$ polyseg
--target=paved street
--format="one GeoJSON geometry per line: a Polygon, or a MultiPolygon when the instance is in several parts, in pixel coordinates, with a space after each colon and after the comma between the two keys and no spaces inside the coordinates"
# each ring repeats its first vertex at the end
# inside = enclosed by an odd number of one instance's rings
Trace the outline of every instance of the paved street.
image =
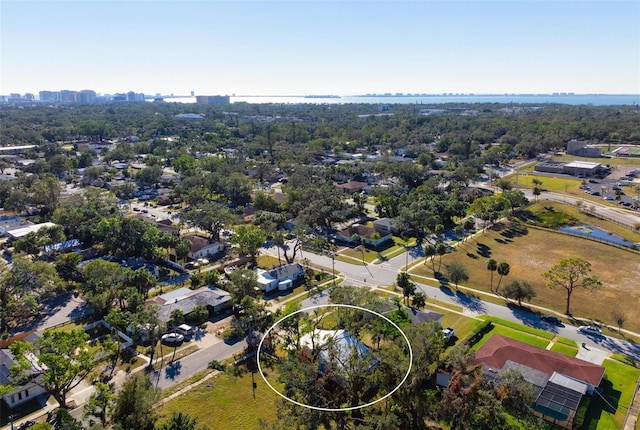
{"type": "MultiPolygon", "coordinates": [[[[488,314],[529,326],[543,329],[574,340],[580,345],[584,344],[586,348],[580,349],[580,353],[587,354],[592,349],[595,354],[599,350],[626,355],[640,362],[640,345],[606,336],[598,337],[585,335],[579,332],[575,326],[555,325],[541,321],[536,314],[516,308],[484,301],[473,296],[441,287],[436,279],[424,278],[417,285],[428,297],[444,303],[450,303],[463,307],[463,314],[471,317],[483,314],[488,314]]],[[[193,340],[201,349],[171,363],[170,348],[164,348],[165,361],[161,370],[151,377],[158,387],[165,389],[183,381],[195,373],[205,369],[211,360],[223,360],[242,351],[246,345],[243,340],[230,345],[208,332],[202,339],[193,340]]],[[[304,252],[303,256],[313,264],[325,267],[328,272],[332,270],[332,263],[336,264],[334,270],[345,278],[342,284],[359,286],[380,287],[391,285],[396,281],[397,274],[409,263],[410,267],[421,256],[418,248],[414,248],[409,251],[379,264],[358,265],[332,259],[327,256],[304,252]]],[[[45,320],[34,326],[40,329],[79,317],[83,311],[82,301],[70,295],[57,297],[48,304],[51,311],[45,320]]],[[[329,292],[326,290],[301,302],[303,307],[327,304],[329,292]]],[[[91,387],[84,387],[75,393],[76,398],[81,402],[86,400],[91,392],[91,387]]],[[[277,256],[277,250],[273,247],[260,249],[262,254],[277,256]]],[[[542,197],[546,198],[550,194],[550,198],[556,197],[551,193],[544,193],[542,197]]],[[[75,413],[82,414],[78,408],[75,413]]],[[[627,223],[632,218],[625,218],[627,223]]],[[[483,292],[474,293],[481,296],[483,292]]]]}
{"type": "MultiPolygon", "coordinates": [[[[484,301],[459,292],[455,292],[447,288],[440,288],[437,281],[433,279],[418,283],[418,287],[429,297],[445,303],[450,303],[463,307],[465,315],[473,316],[483,314],[488,314],[533,327],[544,329],[560,336],[566,337],[574,340],[580,345],[584,342],[586,346],[601,348],[613,353],[620,353],[640,361],[640,345],[606,336],[598,337],[585,335],[577,331],[577,327],[571,326],[557,326],[540,320],[536,314],[515,308],[484,301]]],[[[367,286],[387,286],[395,283],[398,272],[405,266],[407,261],[411,264],[417,257],[410,249],[409,256],[405,253],[380,264],[369,264],[365,267],[335,260],[335,266],[336,273],[341,272],[346,278],[342,284],[346,285],[367,286]]],[[[324,256],[305,252],[304,257],[314,264],[321,265],[331,270],[331,258],[324,256]]],[[[310,298],[302,302],[303,307],[328,303],[328,292],[324,292],[319,296],[310,298]]],[[[264,253],[273,253],[275,249],[263,249],[264,253]]]]}
{"type": "MultiPolygon", "coordinates": [[[[163,390],[183,381],[195,373],[207,368],[209,362],[213,360],[221,361],[233,355],[243,351],[247,343],[243,340],[230,345],[221,340],[223,339],[218,339],[219,341],[182,358],[173,362],[170,361],[170,355],[166,358],[161,371],[151,375],[152,382],[163,390]]],[[[168,354],[172,348],[165,348],[163,353],[168,354]]],[[[214,336],[212,333],[207,336],[214,336]]]]}

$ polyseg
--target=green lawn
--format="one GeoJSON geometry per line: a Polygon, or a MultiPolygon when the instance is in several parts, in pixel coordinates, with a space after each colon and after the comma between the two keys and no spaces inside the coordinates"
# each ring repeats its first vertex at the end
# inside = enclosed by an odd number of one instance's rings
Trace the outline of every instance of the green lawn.
{"type": "MultiPolygon", "coordinates": [[[[568,177],[556,177],[541,175],[537,175],[531,172],[524,174],[520,173],[517,178],[519,188],[534,188],[533,179],[536,179],[542,182],[540,188],[545,191],[566,192],[573,192],[582,191],[578,189],[582,182],[581,180],[568,177]]],[[[516,180],[516,175],[511,175],[508,178],[514,185],[516,180]]]]}
{"type": "MultiPolygon", "coordinates": [[[[345,248],[339,253],[341,254],[336,255],[336,259],[339,259],[338,256],[345,256],[350,257],[353,259],[362,261],[363,257],[363,253],[360,246],[358,246],[354,248],[345,248]]],[[[378,251],[371,250],[365,247],[364,252],[364,260],[368,263],[372,262],[378,258],[378,251]]],[[[350,263],[354,260],[349,260],[350,263]]]]}
{"type": "Polygon", "coordinates": [[[558,352],[569,356],[575,357],[578,351],[579,350],[575,347],[569,346],[561,343],[554,343],[550,349],[552,351],[558,352]]]}
{"type": "Polygon", "coordinates": [[[69,321],[69,322],[56,326],[52,328],[48,329],[49,330],[53,332],[62,331],[72,331],[78,329],[82,330],[83,329],[85,325],[83,324],[72,321],[69,321]]]}
{"type": "Polygon", "coordinates": [[[269,270],[276,266],[278,266],[281,264],[286,264],[286,261],[283,255],[281,256],[281,260],[277,260],[279,258],[268,255],[261,255],[257,257],[257,261],[258,267],[263,268],[261,269],[269,270]]]}
{"type": "Polygon", "coordinates": [[[276,404],[276,399],[280,397],[266,385],[259,373],[255,373],[256,388],[254,393],[252,389],[252,378],[250,373],[245,373],[240,378],[224,374],[213,377],[190,391],[167,402],[160,408],[161,421],[168,419],[173,412],[182,412],[198,418],[198,425],[207,425],[210,429],[248,430],[261,428],[257,420],[262,419],[268,422],[275,420],[276,404]]]}
{"type": "Polygon", "coordinates": [[[545,339],[550,340],[554,338],[553,334],[547,331],[534,328],[517,323],[497,317],[488,315],[482,315],[482,319],[491,321],[495,325],[499,325],[507,327],[545,339]]]}
{"type": "Polygon", "coordinates": [[[381,251],[380,254],[383,258],[382,259],[389,259],[402,254],[407,251],[406,250],[405,246],[410,247],[414,247],[416,244],[416,238],[412,237],[405,239],[394,235],[392,238],[394,245],[381,251]]]}
{"type": "Polygon", "coordinates": [[[561,344],[576,348],[577,348],[577,344],[574,340],[562,337],[557,337],[555,340],[555,342],[561,344]]]}
{"type": "Polygon", "coordinates": [[[480,340],[470,348],[475,351],[481,347],[493,334],[498,334],[526,343],[541,348],[545,348],[549,344],[548,340],[534,335],[528,334],[522,331],[504,326],[500,325],[493,325],[492,329],[487,332],[480,340]]]}
{"type": "Polygon", "coordinates": [[[613,360],[607,360],[602,364],[605,368],[605,374],[601,385],[604,389],[604,396],[608,403],[616,408],[615,412],[610,409],[600,397],[595,396],[590,399],[589,409],[586,413],[584,429],[605,430],[614,430],[621,429],[640,373],[640,369],[635,368],[618,362],[613,360]]]}

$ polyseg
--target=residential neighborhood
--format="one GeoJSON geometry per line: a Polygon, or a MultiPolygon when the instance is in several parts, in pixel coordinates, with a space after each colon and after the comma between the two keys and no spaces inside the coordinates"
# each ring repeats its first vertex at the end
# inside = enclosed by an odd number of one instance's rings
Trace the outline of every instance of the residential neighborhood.
{"type": "MultiPolygon", "coordinates": [[[[264,116],[251,115],[252,105],[173,106],[122,104],[118,114],[77,106],[72,114],[60,107],[59,120],[79,123],[42,136],[43,142],[31,145],[3,123],[0,190],[2,247],[0,373],[0,425],[15,429],[70,419],[80,428],[164,428],[184,402],[201,405],[193,417],[209,428],[259,428],[260,420],[285,428],[301,428],[308,419],[300,403],[325,414],[327,428],[359,419],[393,423],[386,428],[456,428],[459,419],[475,423],[473,428],[634,428],[640,406],[640,318],[637,313],[640,246],[640,161],[620,149],[637,147],[635,110],[590,107],[610,128],[594,139],[568,132],[530,146],[524,136],[513,138],[521,126],[545,127],[551,119],[569,124],[574,111],[512,111],[486,105],[465,116],[453,107],[441,112],[402,105],[386,107],[387,116],[369,116],[371,105],[343,105],[328,113],[317,107],[261,105],[264,116]],[[223,390],[252,412],[249,425],[230,421],[215,427],[205,413],[218,407],[196,397],[213,380],[239,388],[223,390]],[[132,402],[126,396],[148,399],[149,422],[132,422],[117,412],[132,402]],[[370,310],[377,316],[340,308],[341,303],[370,310]],[[137,117],[146,127],[121,126],[137,117]],[[356,412],[348,419],[339,414],[342,407],[356,412]],[[469,138],[462,138],[458,121],[464,122],[469,138]],[[264,411],[252,401],[259,398],[270,406],[264,411]]],[[[25,111],[48,124],[49,107],[1,108],[9,124],[23,124],[25,111]]]]}

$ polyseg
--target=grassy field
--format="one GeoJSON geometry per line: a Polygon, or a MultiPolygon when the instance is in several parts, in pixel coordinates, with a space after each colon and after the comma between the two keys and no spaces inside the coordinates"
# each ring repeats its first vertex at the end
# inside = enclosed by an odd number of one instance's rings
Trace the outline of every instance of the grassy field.
{"type": "MultiPolygon", "coordinates": [[[[569,192],[576,192],[581,191],[578,187],[582,184],[581,180],[568,177],[555,177],[543,175],[537,175],[533,173],[521,174],[518,175],[518,187],[523,188],[532,188],[536,185],[533,184],[533,179],[537,179],[543,183],[539,187],[544,191],[569,192]]],[[[515,174],[507,177],[514,185],[516,180],[515,174]]]]}
{"type": "Polygon", "coordinates": [[[206,425],[213,429],[243,429],[247,430],[260,428],[258,420],[273,421],[275,418],[277,394],[272,391],[264,382],[259,374],[255,374],[256,388],[254,393],[252,389],[252,378],[250,373],[245,373],[240,377],[236,377],[226,374],[221,374],[210,379],[186,393],[165,403],[160,410],[160,422],[167,420],[173,412],[182,412],[198,418],[198,425],[206,425]]]}
{"type": "Polygon", "coordinates": [[[604,430],[612,430],[621,429],[630,402],[635,388],[636,382],[640,374],[640,370],[612,360],[606,360],[603,364],[605,371],[604,377],[601,385],[604,389],[604,396],[609,404],[616,408],[615,413],[597,396],[592,397],[583,428],[587,429],[604,430]]]}
{"type": "MultiPolygon", "coordinates": [[[[565,257],[583,257],[592,263],[592,274],[597,275],[604,284],[596,293],[578,289],[572,294],[571,311],[575,315],[613,324],[612,312],[616,310],[624,313],[626,317],[625,328],[632,330],[640,330],[640,313],[636,312],[637,305],[640,301],[640,291],[637,287],[637,281],[640,277],[640,258],[638,254],[590,240],[555,232],[525,227],[516,230],[503,226],[497,226],[457,247],[443,258],[443,271],[446,272],[446,266],[454,262],[460,263],[467,269],[470,279],[465,285],[485,291],[490,290],[490,274],[486,267],[487,260],[492,257],[499,262],[504,261],[510,264],[510,273],[502,280],[501,287],[513,280],[521,280],[529,282],[534,288],[537,294],[532,303],[563,312],[565,308],[566,292],[563,288],[547,289],[542,274],[565,257]]],[[[411,272],[427,276],[432,276],[431,268],[421,265],[411,272]]],[[[499,277],[494,273],[494,289],[499,277]]]]}

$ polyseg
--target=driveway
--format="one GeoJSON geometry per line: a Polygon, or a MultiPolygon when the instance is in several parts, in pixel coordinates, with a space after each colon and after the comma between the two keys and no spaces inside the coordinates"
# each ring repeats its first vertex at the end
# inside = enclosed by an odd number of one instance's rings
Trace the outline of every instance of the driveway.
{"type": "Polygon", "coordinates": [[[65,293],[49,299],[44,300],[41,306],[40,319],[24,326],[22,326],[11,331],[11,335],[32,330],[42,330],[74,320],[78,320],[87,315],[89,311],[84,301],[78,297],[74,297],[72,293],[65,293]]]}

